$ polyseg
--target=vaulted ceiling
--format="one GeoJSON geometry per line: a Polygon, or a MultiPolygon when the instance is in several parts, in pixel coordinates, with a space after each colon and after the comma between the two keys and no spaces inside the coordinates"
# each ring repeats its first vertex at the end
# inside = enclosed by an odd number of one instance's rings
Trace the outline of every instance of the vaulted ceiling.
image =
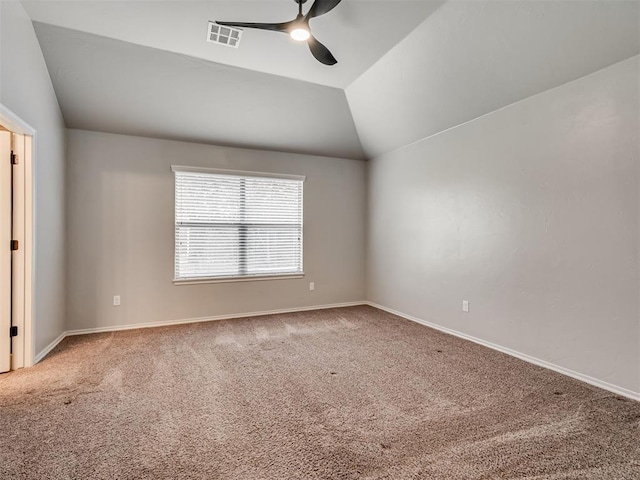
{"type": "Polygon", "coordinates": [[[68,127],[108,132],[174,139],[222,145],[259,148],[361,159],[363,154],[343,90],[239,68],[63,28],[36,23],[36,31],[52,75],[54,87],[68,127]]]}
{"type": "Polygon", "coordinates": [[[297,10],[293,0],[175,1],[93,1],[22,0],[34,24],[67,126],[72,128],[360,159],[379,155],[640,53],[640,1],[486,0],[459,1],[345,0],[328,14],[311,21],[314,33],[333,53],[340,63],[330,68],[315,61],[306,47],[281,34],[245,29],[239,49],[205,42],[208,20],[274,22],[290,20],[297,10]]]}
{"type": "MultiPolygon", "coordinates": [[[[297,14],[297,5],[294,0],[254,0],[200,1],[179,0],[161,1],[119,0],[25,0],[23,3],[32,20],[128,42],[223,64],[338,88],[345,88],[416,27],[444,1],[428,0],[345,0],[332,11],[311,21],[311,26],[318,39],[332,50],[339,62],[335,67],[328,68],[318,64],[309,53],[308,49],[285,35],[246,29],[238,49],[205,42],[208,21],[278,22],[292,20],[297,14]]],[[[303,8],[307,11],[314,0],[308,0],[303,8]]]]}

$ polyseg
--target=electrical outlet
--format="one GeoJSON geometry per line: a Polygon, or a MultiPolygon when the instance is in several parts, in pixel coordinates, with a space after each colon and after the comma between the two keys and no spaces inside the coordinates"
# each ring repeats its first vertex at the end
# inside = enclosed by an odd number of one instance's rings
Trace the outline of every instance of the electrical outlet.
{"type": "Polygon", "coordinates": [[[113,306],[120,306],[121,302],[121,297],[118,295],[117,295],[113,297],[113,306]]]}
{"type": "Polygon", "coordinates": [[[310,291],[314,291],[315,289],[315,284],[314,282],[310,282],[309,285],[309,289],[310,291]]]}
{"type": "Polygon", "coordinates": [[[462,310],[465,312],[469,312],[469,301],[467,300],[463,300],[462,303],[462,310]]]}

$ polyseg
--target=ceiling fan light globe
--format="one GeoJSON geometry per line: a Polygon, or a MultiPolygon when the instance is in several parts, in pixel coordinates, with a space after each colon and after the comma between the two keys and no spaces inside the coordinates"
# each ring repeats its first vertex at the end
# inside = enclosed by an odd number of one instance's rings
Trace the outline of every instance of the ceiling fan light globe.
{"type": "Polygon", "coordinates": [[[292,38],[297,41],[305,41],[309,39],[310,35],[309,31],[303,28],[297,28],[293,30],[290,33],[291,38],[292,38]]]}

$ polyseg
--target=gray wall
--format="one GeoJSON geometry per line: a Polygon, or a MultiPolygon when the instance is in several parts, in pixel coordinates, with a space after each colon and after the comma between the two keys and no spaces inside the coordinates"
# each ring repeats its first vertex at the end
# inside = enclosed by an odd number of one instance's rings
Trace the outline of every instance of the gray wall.
{"type": "Polygon", "coordinates": [[[369,167],[368,264],[368,300],[636,392],[640,392],[639,257],[639,56],[605,69],[512,105],[471,122],[375,158],[369,167]],[[470,313],[462,313],[462,299],[470,300],[470,313]]]}
{"type": "Polygon", "coordinates": [[[35,295],[34,304],[36,353],[41,351],[65,330],[65,253],[64,236],[65,214],[64,205],[65,127],[38,42],[30,20],[18,1],[0,1],[0,101],[37,130],[37,144],[35,174],[36,201],[35,206],[35,295]]]}
{"type": "Polygon", "coordinates": [[[68,148],[68,320],[69,330],[165,321],[364,300],[364,244],[366,163],[361,161],[229,148],[69,129],[67,138],[68,148]],[[174,179],[170,168],[171,164],[306,175],[304,206],[304,267],[307,277],[300,279],[173,286],[174,232],[174,179]],[[112,307],[112,295],[122,295],[122,306],[112,307]],[[307,284],[315,281],[316,291],[309,291],[307,284]]]}

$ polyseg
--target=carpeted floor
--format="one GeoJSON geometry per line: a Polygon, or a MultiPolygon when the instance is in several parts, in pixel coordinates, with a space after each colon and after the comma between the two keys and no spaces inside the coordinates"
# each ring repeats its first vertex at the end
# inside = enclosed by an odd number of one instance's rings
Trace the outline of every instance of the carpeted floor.
{"type": "Polygon", "coordinates": [[[0,376],[0,479],[387,479],[640,479],[640,403],[625,399],[477,345],[438,332],[369,307],[355,307],[67,338],[37,367],[0,376]]]}

